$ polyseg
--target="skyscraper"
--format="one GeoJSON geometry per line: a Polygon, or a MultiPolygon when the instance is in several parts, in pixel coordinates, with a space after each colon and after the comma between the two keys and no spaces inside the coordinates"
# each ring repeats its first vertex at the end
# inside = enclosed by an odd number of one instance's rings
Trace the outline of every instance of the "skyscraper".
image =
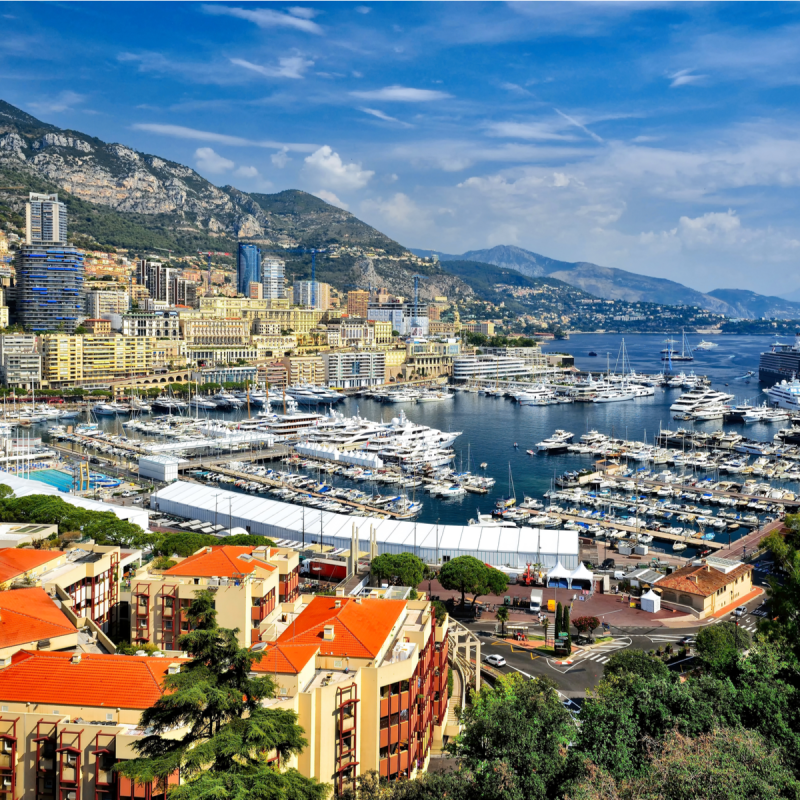
{"type": "Polygon", "coordinates": [[[262,273],[263,299],[279,299],[286,297],[285,280],[285,262],[279,259],[273,258],[266,258],[262,260],[262,273]]]}
{"type": "Polygon", "coordinates": [[[26,242],[17,252],[15,258],[16,280],[16,321],[29,331],[73,331],[84,312],[84,254],[78,249],[67,246],[67,214],[65,204],[58,202],[58,195],[43,195],[31,193],[26,208],[26,242]]]}
{"type": "Polygon", "coordinates": [[[330,285],[322,282],[304,280],[302,281],[295,281],[293,288],[293,304],[305,307],[326,310],[330,309],[330,285]]]}
{"type": "Polygon", "coordinates": [[[250,283],[257,282],[261,282],[262,278],[261,261],[261,253],[259,248],[255,245],[242,243],[240,242],[238,247],[237,268],[237,291],[239,295],[248,296],[250,283]]]}
{"type": "Polygon", "coordinates": [[[29,193],[29,201],[26,205],[26,244],[67,244],[67,214],[65,205],[58,201],[58,194],[49,195],[29,193]]]}

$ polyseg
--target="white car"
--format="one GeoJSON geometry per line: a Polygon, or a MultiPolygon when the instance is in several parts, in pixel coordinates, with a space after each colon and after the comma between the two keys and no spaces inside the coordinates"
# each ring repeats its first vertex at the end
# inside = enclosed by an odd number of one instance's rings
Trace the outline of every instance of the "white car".
{"type": "Polygon", "coordinates": [[[498,667],[502,667],[506,665],[506,660],[502,656],[493,654],[485,657],[484,661],[488,664],[492,666],[498,667]]]}
{"type": "Polygon", "coordinates": [[[735,616],[739,617],[743,616],[747,614],[747,606],[743,605],[736,608],[733,613],[735,616]]]}

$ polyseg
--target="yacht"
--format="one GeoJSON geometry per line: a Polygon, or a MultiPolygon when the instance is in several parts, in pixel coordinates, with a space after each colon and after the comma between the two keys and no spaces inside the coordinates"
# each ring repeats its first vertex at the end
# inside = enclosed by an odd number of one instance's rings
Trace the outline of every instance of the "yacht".
{"type": "Polygon", "coordinates": [[[695,346],[694,350],[710,350],[718,347],[718,343],[709,342],[701,339],[701,342],[695,346]]]}
{"type": "Polygon", "coordinates": [[[222,409],[240,408],[244,403],[244,402],[225,389],[222,389],[214,395],[210,397],[210,400],[215,403],[217,408],[222,409]]]}
{"type": "Polygon", "coordinates": [[[122,414],[128,414],[131,410],[129,406],[114,401],[112,402],[100,402],[93,405],[92,409],[92,413],[99,416],[116,416],[122,414]]]}
{"type": "Polygon", "coordinates": [[[800,381],[794,375],[791,381],[782,380],[769,388],[766,392],[770,402],[779,407],[795,411],[800,410],[800,381]]]}
{"type": "Polygon", "coordinates": [[[214,410],[218,409],[217,403],[212,400],[196,396],[189,401],[189,405],[192,410],[214,410]]]}
{"type": "Polygon", "coordinates": [[[670,407],[670,412],[685,414],[690,413],[702,406],[717,405],[727,404],[734,396],[705,387],[698,387],[687,392],[681,395],[670,407]]]}
{"type": "Polygon", "coordinates": [[[607,389],[600,392],[593,398],[592,402],[597,403],[607,403],[631,400],[635,399],[633,392],[630,388],[624,386],[618,389],[607,389]]]}
{"type": "Polygon", "coordinates": [[[159,411],[165,411],[170,414],[175,413],[179,413],[187,409],[188,405],[187,403],[168,396],[162,396],[155,399],[152,404],[152,408],[159,411]]]}
{"type": "Polygon", "coordinates": [[[446,391],[442,392],[424,392],[418,396],[417,403],[421,403],[438,402],[448,400],[452,400],[455,396],[451,393],[446,391]]]}
{"type": "Polygon", "coordinates": [[[655,389],[653,386],[645,385],[634,385],[629,387],[628,386],[628,391],[633,394],[634,398],[641,397],[655,396],[655,389]]]}
{"type": "Polygon", "coordinates": [[[716,404],[700,405],[692,411],[688,412],[691,418],[696,421],[706,421],[723,419],[729,410],[727,406],[715,403],[716,404]]]}
{"type": "Polygon", "coordinates": [[[558,429],[549,437],[537,443],[537,450],[550,452],[565,451],[575,435],[574,434],[560,429],[558,429]]]}

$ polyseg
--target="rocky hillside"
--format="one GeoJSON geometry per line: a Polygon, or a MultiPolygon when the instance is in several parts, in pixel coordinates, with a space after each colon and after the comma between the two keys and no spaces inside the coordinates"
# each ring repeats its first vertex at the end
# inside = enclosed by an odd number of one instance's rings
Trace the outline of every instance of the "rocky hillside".
{"type": "MultiPolygon", "coordinates": [[[[339,245],[352,247],[354,252],[341,252],[336,259],[323,255],[317,256],[317,276],[341,289],[379,284],[407,297],[412,293],[414,273],[427,275],[420,288],[422,297],[471,295],[473,290],[464,282],[433,265],[420,264],[404,247],[349,213],[303,191],[289,190],[274,194],[245,193],[232,186],[216,187],[189,167],[154,155],[139,152],[119,143],[110,144],[85,133],[60,129],[0,100],[0,188],[0,211],[0,226],[20,229],[23,219],[25,195],[29,191],[57,191],[68,207],[70,234],[81,242],[124,248],[139,254],[168,249],[180,255],[205,250],[234,252],[239,238],[270,248],[328,248],[339,245]]],[[[311,258],[306,254],[287,255],[287,272],[298,278],[311,277],[311,258]]]]}
{"type": "Polygon", "coordinates": [[[733,310],[732,316],[747,318],[787,319],[800,319],[800,302],[795,302],[776,296],[764,296],[747,290],[725,289],[719,289],[708,293],[724,302],[733,310]]]}

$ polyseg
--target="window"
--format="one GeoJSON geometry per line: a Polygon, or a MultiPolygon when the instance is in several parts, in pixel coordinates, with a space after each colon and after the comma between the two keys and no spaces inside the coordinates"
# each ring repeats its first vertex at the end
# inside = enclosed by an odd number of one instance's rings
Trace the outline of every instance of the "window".
{"type": "Polygon", "coordinates": [[[107,713],[106,716],[106,721],[113,721],[114,717],[115,716],[111,713],[107,713]]]}

